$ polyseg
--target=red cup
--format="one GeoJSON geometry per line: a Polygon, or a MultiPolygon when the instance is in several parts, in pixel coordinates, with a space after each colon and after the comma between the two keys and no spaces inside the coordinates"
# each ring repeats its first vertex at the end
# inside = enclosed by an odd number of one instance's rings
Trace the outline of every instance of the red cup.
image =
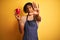
{"type": "Polygon", "coordinates": [[[18,7],[16,10],[16,14],[20,14],[20,9],[18,7]]]}

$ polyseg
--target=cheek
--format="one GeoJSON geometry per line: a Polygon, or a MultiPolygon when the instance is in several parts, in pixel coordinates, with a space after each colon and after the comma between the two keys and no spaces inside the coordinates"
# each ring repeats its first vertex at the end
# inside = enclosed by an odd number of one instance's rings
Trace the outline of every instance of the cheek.
{"type": "Polygon", "coordinates": [[[31,11],[31,9],[28,10],[31,11]]]}
{"type": "Polygon", "coordinates": [[[30,9],[33,10],[33,8],[30,9]]]}
{"type": "Polygon", "coordinates": [[[32,8],[29,8],[29,11],[32,11],[32,8]]]}

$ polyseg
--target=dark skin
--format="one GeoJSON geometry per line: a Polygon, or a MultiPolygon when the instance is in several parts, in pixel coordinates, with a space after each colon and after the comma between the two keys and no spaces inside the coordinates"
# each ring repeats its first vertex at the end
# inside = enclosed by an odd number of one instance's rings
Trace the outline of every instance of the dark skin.
{"type": "MultiPolygon", "coordinates": [[[[41,17],[39,15],[39,11],[35,3],[31,3],[33,4],[33,8],[29,5],[27,5],[28,12],[27,10],[28,14],[28,20],[33,19],[33,18],[38,22],[42,21],[41,20],[41,17]],[[34,13],[35,12],[37,13],[34,13]]],[[[24,33],[24,24],[21,20],[20,18],[22,18],[16,14],[15,15],[16,19],[18,20],[19,28],[20,33],[24,33]]]]}

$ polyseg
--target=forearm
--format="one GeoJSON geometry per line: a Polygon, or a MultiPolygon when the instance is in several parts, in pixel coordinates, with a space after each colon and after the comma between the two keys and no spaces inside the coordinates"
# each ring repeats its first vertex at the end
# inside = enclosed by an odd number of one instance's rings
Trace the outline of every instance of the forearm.
{"type": "Polygon", "coordinates": [[[23,25],[22,21],[18,21],[19,31],[20,33],[24,33],[24,23],[23,25]]]}
{"type": "Polygon", "coordinates": [[[17,18],[18,24],[19,32],[22,33],[24,32],[24,25],[22,21],[20,16],[16,14],[15,13],[16,20],[17,18]]]}
{"type": "Polygon", "coordinates": [[[39,15],[35,15],[35,20],[39,22],[41,21],[41,17],[39,15]]]}

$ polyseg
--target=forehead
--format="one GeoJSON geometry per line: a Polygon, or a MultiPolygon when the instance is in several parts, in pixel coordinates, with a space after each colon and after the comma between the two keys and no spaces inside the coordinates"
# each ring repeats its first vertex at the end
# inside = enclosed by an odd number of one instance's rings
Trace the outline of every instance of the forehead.
{"type": "Polygon", "coordinates": [[[31,5],[27,5],[27,8],[33,7],[31,5]]]}

